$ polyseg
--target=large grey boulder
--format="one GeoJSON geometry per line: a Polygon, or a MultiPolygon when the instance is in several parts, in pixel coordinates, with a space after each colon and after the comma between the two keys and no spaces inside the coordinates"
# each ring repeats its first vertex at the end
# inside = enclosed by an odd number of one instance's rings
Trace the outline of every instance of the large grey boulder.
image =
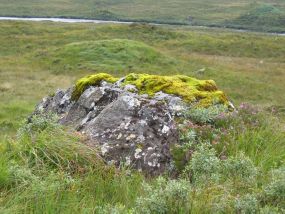
{"type": "Polygon", "coordinates": [[[70,126],[88,137],[88,144],[98,148],[102,157],[106,160],[107,163],[119,166],[125,165],[142,171],[149,175],[159,175],[172,167],[172,161],[170,149],[172,145],[177,144],[179,140],[177,126],[175,120],[187,106],[179,97],[158,92],[152,98],[145,94],[138,94],[136,87],[132,85],[120,86],[120,79],[117,83],[111,84],[103,81],[97,86],[90,86],[82,93],[78,100],[74,101],[71,98],[73,88],[66,90],[59,90],[52,96],[44,98],[40,104],[36,107],[35,114],[41,113],[54,112],[59,116],[59,123],[70,126]]]}

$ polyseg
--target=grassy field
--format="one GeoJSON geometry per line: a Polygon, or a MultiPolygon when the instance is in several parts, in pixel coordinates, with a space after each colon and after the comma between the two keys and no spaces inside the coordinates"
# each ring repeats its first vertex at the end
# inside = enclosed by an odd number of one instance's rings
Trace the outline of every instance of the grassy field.
{"type": "Polygon", "coordinates": [[[125,0],[121,1],[111,0],[87,0],[83,2],[78,0],[57,0],[43,1],[27,0],[23,1],[17,0],[10,1],[6,0],[0,0],[0,16],[10,16],[69,17],[73,17],[90,18],[112,20],[127,20],[166,23],[213,26],[224,27],[241,28],[259,31],[285,32],[285,4],[283,0],[240,0],[236,1],[230,0],[219,0],[215,1],[209,0],[177,0],[173,1],[167,0],[154,1],[146,0],[125,0]]]}
{"type": "Polygon", "coordinates": [[[283,81],[285,77],[285,37],[249,33],[236,33],[225,31],[192,30],[183,28],[156,27],[145,25],[109,25],[36,23],[14,22],[1,22],[0,34],[1,92],[1,123],[2,131],[6,127],[11,127],[32,110],[35,104],[45,95],[51,93],[58,87],[63,88],[72,84],[78,78],[86,74],[100,71],[109,72],[115,75],[120,76],[129,72],[144,72],[160,74],[175,74],[180,73],[206,79],[214,79],[220,88],[225,91],[234,103],[249,102],[262,105],[267,107],[276,106],[282,110],[285,105],[285,100],[281,92],[285,90],[283,81]]]}
{"type": "Polygon", "coordinates": [[[4,21],[0,23],[0,108],[0,213],[68,213],[72,212],[93,213],[158,213],[159,208],[168,213],[182,213],[188,211],[192,213],[237,213],[251,213],[262,208],[264,213],[278,213],[284,209],[284,144],[284,122],[285,100],[283,95],[285,74],[285,38],[281,36],[274,36],[255,33],[242,33],[185,27],[154,26],[138,24],[126,25],[69,24],[55,23],[38,23],[4,21]],[[224,128],[229,132],[222,136],[219,144],[215,146],[217,154],[205,147],[196,148],[197,166],[189,165],[189,170],[196,175],[198,180],[206,178],[209,185],[203,186],[199,183],[185,184],[185,180],[170,181],[161,179],[146,182],[142,176],[135,173],[130,176],[128,169],[118,172],[114,169],[103,166],[95,159],[96,151],[78,144],[80,137],[73,135],[49,121],[49,126],[42,131],[34,131],[24,126],[16,136],[17,130],[23,125],[22,121],[32,112],[34,107],[42,97],[52,93],[58,88],[66,88],[73,84],[77,78],[96,72],[108,72],[116,76],[121,76],[130,72],[142,72],[165,75],[184,74],[203,79],[214,79],[221,90],[225,92],[237,107],[244,102],[259,106],[252,109],[243,105],[238,117],[230,121],[224,121],[211,131],[215,134],[224,128]],[[202,171],[199,160],[209,158],[230,169],[221,175],[202,171]],[[215,157],[227,148],[228,162],[221,162],[215,157]],[[245,173],[245,177],[234,179],[237,175],[232,172],[238,169],[245,173]],[[220,181],[211,180],[212,176],[222,176],[220,181]],[[76,165],[79,171],[70,168],[71,163],[76,165]],[[256,108],[263,109],[261,113],[256,113],[256,108]],[[150,207],[158,201],[158,207],[150,207]],[[274,115],[271,114],[271,108],[275,108],[274,115]],[[181,196],[173,195],[177,190],[181,196]],[[246,176],[254,180],[244,180],[246,176]],[[174,210],[165,204],[171,204],[174,210]]]}

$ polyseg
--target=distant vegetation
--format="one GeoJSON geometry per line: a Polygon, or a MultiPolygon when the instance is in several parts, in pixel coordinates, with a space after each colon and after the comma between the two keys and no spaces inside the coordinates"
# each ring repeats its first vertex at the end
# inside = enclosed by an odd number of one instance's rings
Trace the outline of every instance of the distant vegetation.
{"type": "Polygon", "coordinates": [[[113,0],[88,0],[83,3],[79,0],[72,1],[70,0],[57,0],[41,1],[27,0],[23,1],[17,0],[12,1],[6,0],[0,0],[0,16],[16,16],[61,17],[88,18],[110,20],[120,20],[139,21],[163,23],[176,24],[197,25],[223,27],[241,28],[258,31],[285,32],[285,2],[282,0],[274,0],[270,1],[266,0],[215,0],[177,0],[173,1],[169,0],[160,0],[156,1],[148,0],[125,0],[121,1],[113,0]]]}
{"type": "Polygon", "coordinates": [[[284,32],[285,26],[285,10],[283,9],[270,4],[262,4],[257,6],[253,5],[251,10],[235,19],[231,20],[225,22],[227,26],[237,28],[242,28],[245,26],[250,29],[254,30],[258,30],[267,31],[270,27],[270,31],[278,31],[282,28],[284,32]]]}

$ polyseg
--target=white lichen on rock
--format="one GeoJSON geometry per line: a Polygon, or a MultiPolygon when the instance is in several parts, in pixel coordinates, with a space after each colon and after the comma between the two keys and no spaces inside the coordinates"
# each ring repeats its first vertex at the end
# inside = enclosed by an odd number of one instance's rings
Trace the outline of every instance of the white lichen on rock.
{"type": "Polygon", "coordinates": [[[130,74],[125,77],[119,79],[107,74],[95,74],[83,78],[78,81],[75,86],[66,91],[58,90],[54,95],[43,99],[36,109],[35,113],[53,112],[58,114],[61,123],[69,126],[88,137],[88,144],[99,148],[101,155],[107,163],[113,163],[119,166],[125,161],[125,164],[144,171],[150,174],[161,174],[171,163],[172,159],[170,151],[170,147],[179,142],[178,127],[175,119],[194,102],[195,105],[202,106],[215,105],[212,103],[221,103],[226,106],[231,105],[222,92],[217,90],[215,83],[212,81],[202,81],[185,76],[178,75],[174,76],[162,76],[142,74],[130,74]]]}

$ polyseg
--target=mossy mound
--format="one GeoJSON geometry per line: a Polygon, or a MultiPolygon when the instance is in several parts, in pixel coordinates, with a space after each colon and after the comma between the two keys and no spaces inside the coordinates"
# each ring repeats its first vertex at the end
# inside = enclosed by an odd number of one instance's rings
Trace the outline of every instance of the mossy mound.
{"type": "MultiPolygon", "coordinates": [[[[152,96],[156,93],[161,91],[168,94],[175,95],[181,97],[184,101],[188,103],[195,104],[200,107],[207,107],[216,104],[221,104],[228,105],[229,103],[228,99],[222,91],[218,90],[216,85],[213,80],[200,80],[186,76],[182,75],[164,76],[145,74],[136,74],[132,73],[125,76],[122,86],[130,84],[136,86],[140,94],[147,94],[152,96]]],[[[99,84],[102,80],[112,83],[116,82],[119,78],[116,78],[111,75],[104,73],[98,73],[98,74],[87,76],[80,79],[77,82],[74,90],[72,96],[73,99],[78,99],[85,89],[91,86],[95,86],[99,84]]]]}
{"type": "Polygon", "coordinates": [[[52,57],[53,65],[62,71],[67,70],[73,71],[83,70],[98,70],[110,72],[139,71],[146,68],[151,71],[156,71],[166,66],[174,69],[178,62],[174,59],[165,55],[154,48],[142,42],[124,39],[109,39],[111,40],[88,41],[72,43],[68,44],[52,53],[52,57]]]}

